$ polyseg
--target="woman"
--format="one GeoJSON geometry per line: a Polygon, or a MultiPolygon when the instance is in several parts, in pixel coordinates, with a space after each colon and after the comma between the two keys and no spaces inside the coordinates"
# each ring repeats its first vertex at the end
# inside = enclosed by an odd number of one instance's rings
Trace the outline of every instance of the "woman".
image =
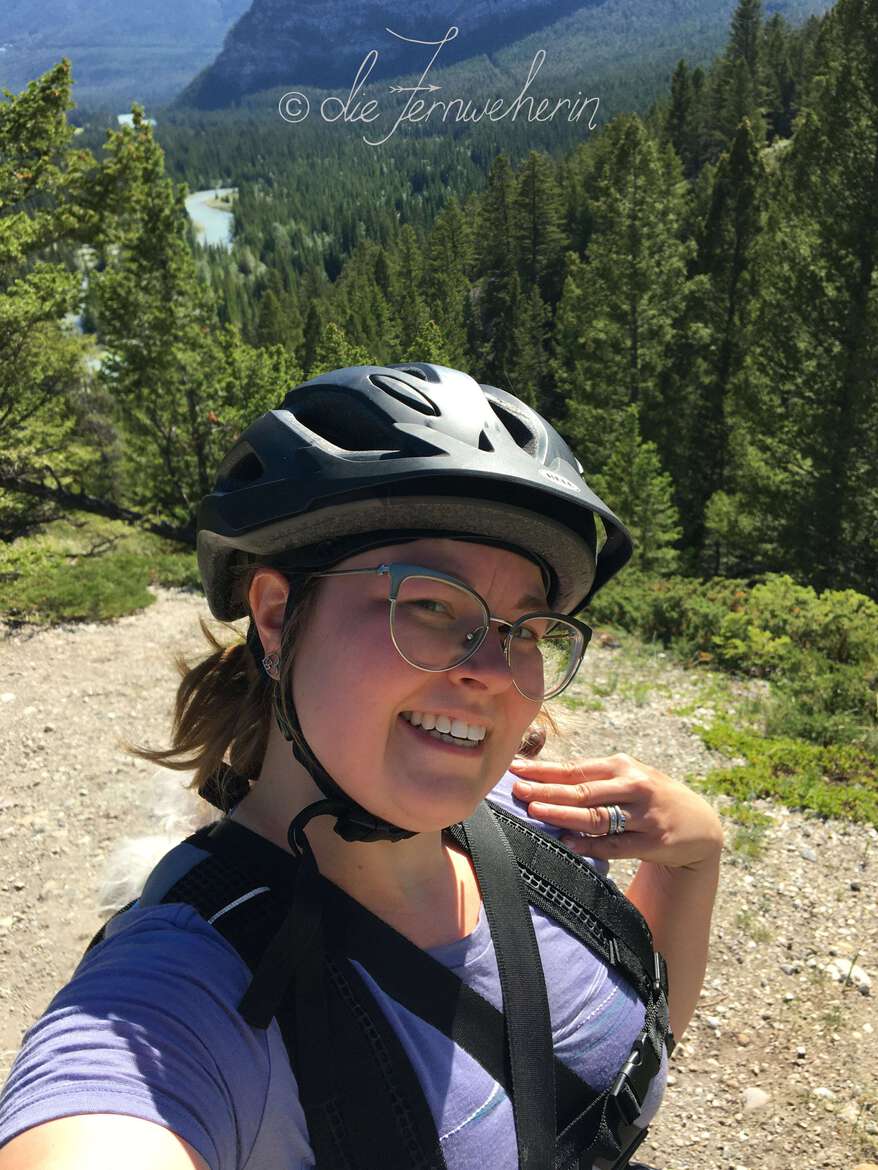
{"type": "Polygon", "coordinates": [[[581,478],[581,467],[555,431],[522,401],[443,366],[415,365],[336,370],[297,388],[241,436],[199,511],[198,559],[210,608],[218,619],[251,618],[246,644],[216,650],[184,677],[178,696],[173,748],[147,756],[196,772],[195,783],[227,816],[164,857],[135,905],[117,916],[25,1039],[0,1106],[0,1169],[89,1166],[240,1168],[375,1166],[626,1166],[660,1100],[666,1067],[667,1025],[679,1037],[694,1010],[702,981],[722,837],[716,814],[687,787],[624,755],[563,766],[514,756],[540,742],[541,704],[570,683],[590,632],[572,616],[631,556],[627,532],[581,478]],[[642,859],[626,898],[598,876],[613,856],[642,859]],[[608,534],[598,550],[595,516],[608,534]]]}

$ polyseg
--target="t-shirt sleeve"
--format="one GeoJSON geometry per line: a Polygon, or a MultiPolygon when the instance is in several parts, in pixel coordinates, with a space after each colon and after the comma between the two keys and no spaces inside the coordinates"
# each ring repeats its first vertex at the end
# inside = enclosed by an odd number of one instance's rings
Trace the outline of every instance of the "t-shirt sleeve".
{"type": "Polygon", "coordinates": [[[0,1099],[0,1146],[24,1130],[48,1120],[84,1113],[124,1114],[159,1123],[190,1143],[214,1170],[238,1170],[246,1164],[260,1130],[268,1094],[271,1062],[267,1034],[251,1028],[235,1010],[250,978],[246,967],[228,943],[189,907],[177,904],[131,910],[113,922],[113,932],[82,959],[70,982],[55,996],[43,1016],[28,1030],[0,1099]]]}

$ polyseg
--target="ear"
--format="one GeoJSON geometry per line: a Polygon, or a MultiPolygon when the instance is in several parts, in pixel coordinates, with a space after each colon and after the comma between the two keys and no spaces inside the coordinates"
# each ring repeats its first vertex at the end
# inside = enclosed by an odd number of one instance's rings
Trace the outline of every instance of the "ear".
{"type": "Polygon", "coordinates": [[[289,583],[283,575],[275,569],[261,568],[253,575],[248,594],[250,609],[265,653],[280,650],[283,622],[289,590],[289,583]]]}

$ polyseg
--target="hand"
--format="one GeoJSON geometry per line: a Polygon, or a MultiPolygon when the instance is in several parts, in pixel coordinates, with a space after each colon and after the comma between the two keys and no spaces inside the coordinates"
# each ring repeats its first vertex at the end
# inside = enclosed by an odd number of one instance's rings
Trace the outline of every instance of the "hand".
{"type": "Polygon", "coordinates": [[[720,820],[710,804],[688,786],[627,755],[619,754],[603,758],[584,758],[565,764],[516,757],[509,768],[516,776],[512,794],[527,804],[530,817],[569,831],[560,838],[574,853],[603,859],[638,858],[672,868],[698,869],[704,862],[715,861],[722,849],[723,834],[720,820]],[[610,820],[606,806],[617,804],[626,816],[625,832],[607,836],[610,820]]]}

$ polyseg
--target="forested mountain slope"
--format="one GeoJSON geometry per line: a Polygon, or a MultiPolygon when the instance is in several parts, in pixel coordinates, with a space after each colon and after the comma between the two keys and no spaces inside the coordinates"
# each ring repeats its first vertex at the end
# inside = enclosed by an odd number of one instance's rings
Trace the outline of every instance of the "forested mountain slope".
{"type": "MultiPolygon", "coordinates": [[[[460,29],[459,35],[443,48],[429,79],[435,83],[442,77],[441,66],[462,61],[473,62],[473,71],[462,76],[469,97],[484,83],[501,81],[503,91],[515,95],[514,82],[523,83],[535,53],[543,48],[547,55],[539,81],[567,78],[588,84],[597,74],[623,67],[638,70],[640,57],[665,60],[670,67],[683,53],[692,61],[706,60],[720,50],[734,5],[728,0],[563,0],[480,0],[465,6],[457,0],[387,0],[368,6],[344,0],[256,0],[230,32],[219,56],[184,92],[180,103],[203,109],[224,108],[262,91],[299,85],[349,89],[364,57],[373,49],[379,53],[369,80],[421,73],[434,50],[400,40],[386,31],[421,40],[440,40],[452,24],[460,29]]],[[[830,6],[822,0],[790,0],[765,6],[795,23],[830,6]]]]}

